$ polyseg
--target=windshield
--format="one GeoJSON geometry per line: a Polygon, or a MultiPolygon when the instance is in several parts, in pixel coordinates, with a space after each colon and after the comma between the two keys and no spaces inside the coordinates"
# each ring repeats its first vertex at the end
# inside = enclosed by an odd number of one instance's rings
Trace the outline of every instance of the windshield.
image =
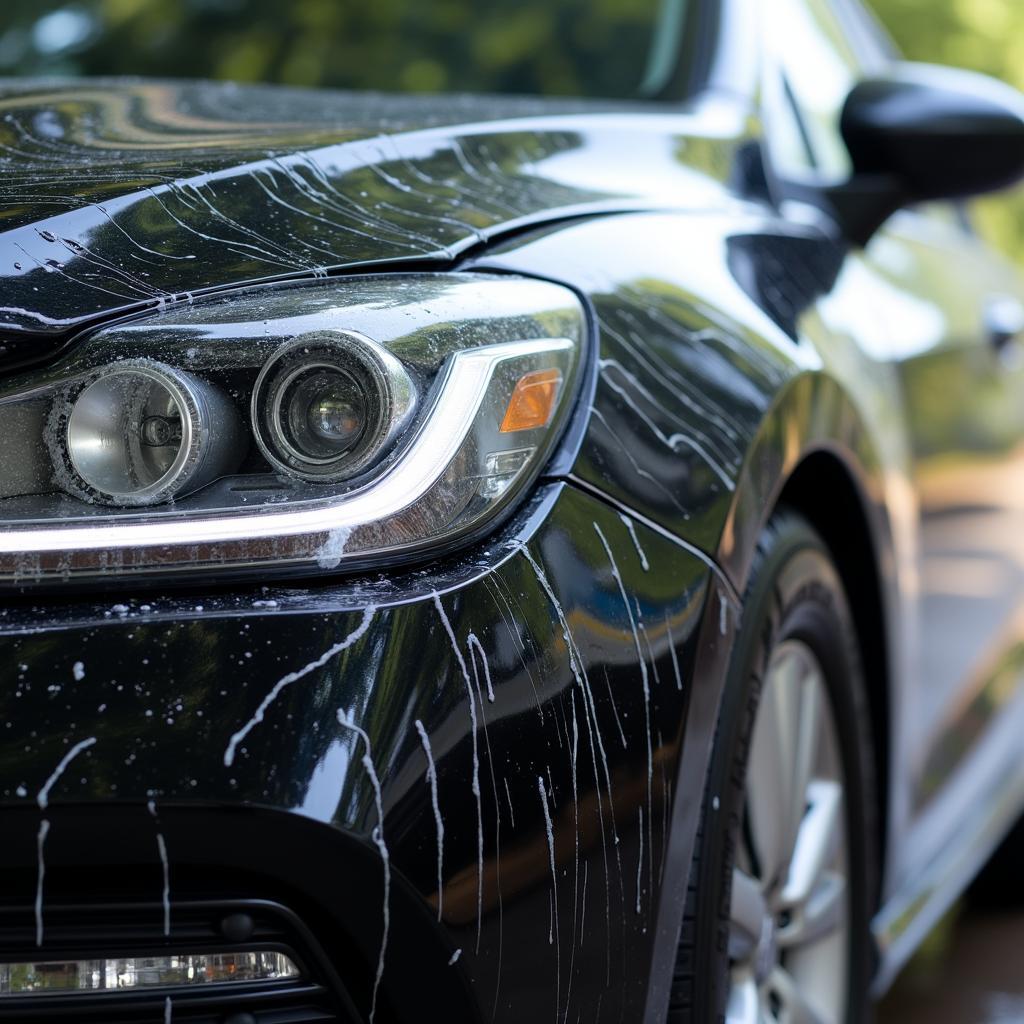
{"type": "Polygon", "coordinates": [[[405,92],[472,92],[640,99],[670,96],[679,77],[678,58],[688,0],[88,0],[72,4],[41,0],[5,0],[0,7],[0,75],[135,75],[224,79],[405,92]]]}

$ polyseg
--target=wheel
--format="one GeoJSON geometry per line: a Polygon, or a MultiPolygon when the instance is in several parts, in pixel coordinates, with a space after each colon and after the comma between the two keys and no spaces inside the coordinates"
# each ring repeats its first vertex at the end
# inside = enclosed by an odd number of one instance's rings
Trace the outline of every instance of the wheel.
{"type": "Polygon", "coordinates": [[[670,1006],[669,1024],[858,1024],[869,1016],[867,992],[874,964],[869,929],[877,860],[872,762],[866,698],[855,631],[840,580],[819,537],[801,517],[780,512],[765,530],[745,600],[741,628],[731,658],[709,769],[670,1006]]]}

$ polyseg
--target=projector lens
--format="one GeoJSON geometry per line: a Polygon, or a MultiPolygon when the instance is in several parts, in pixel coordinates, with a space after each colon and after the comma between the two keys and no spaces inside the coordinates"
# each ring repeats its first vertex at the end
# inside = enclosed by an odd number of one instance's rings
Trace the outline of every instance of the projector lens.
{"type": "Polygon", "coordinates": [[[287,442],[298,458],[329,461],[353,448],[364,434],[369,418],[367,396],[363,388],[350,375],[331,367],[322,366],[298,371],[294,380],[286,390],[284,399],[287,442]]]}
{"type": "Polygon", "coordinates": [[[276,352],[260,371],[252,397],[252,419],[257,443],[274,468],[290,476],[317,482],[336,482],[350,478],[380,461],[391,449],[395,440],[410,420],[416,404],[416,388],[402,364],[382,347],[355,332],[339,331],[302,336],[276,352]]]}

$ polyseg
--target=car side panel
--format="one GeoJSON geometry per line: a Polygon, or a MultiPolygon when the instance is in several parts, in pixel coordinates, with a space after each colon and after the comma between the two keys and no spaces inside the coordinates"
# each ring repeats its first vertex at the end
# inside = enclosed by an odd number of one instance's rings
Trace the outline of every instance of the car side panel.
{"type": "Polygon", "coordinates": [[[757,535],[788,475],[809,452],[827,447],[843,461],[877,511],[879,555],[896,588],[898,571],[909,559],[893,551],[895,544],[913,550],[912,519],[894,533],[888,517],[907,503],[908,459],[898,377],[885,358],[881,323],[872,310],[872,293],[883,285],[857,255],[819,233],[741,211],[735,217],[641,213],[578,223],[519,240],[471,264],[473,268],[532,269],[578,289],[594,310],[599,332],[599,376],[588,433],[568,472],[578,482],[603,492],[716,558],[737,588],[745,584],[757,535]]]}
{"type": "Polygon", "coordinates": [[[1018,613],[1024,603],[1024,450],[1024,374],[1018,342],[1010,341],[1001,353],[986,334],[986,310],[992,300],[1024,301],[1024,279],[966,231],[953,214],[904,213],[894,220],[868,251],[868,259],[892,280],[920,311],[917,320],[895,316],[888,326],[899,371],[913,453],[913,476],[920,503],[922,644],[912,730],[904,739],[915,761],[914,804],[918,812],[935,796],[1014,692],[1005,679],[992,690],[995,676],[1013,674],[1023,637],[1018,613]]]}
{"type": "MultiPolygon", "coordinates": [[[[877,685],[883,721],[898,711],[888,681],[901,679],[912,647],[916,521],[898,376],[880,349],[882,327],[872,297],[886,286],[856,253],[814,231],[740,211],[736,216],[637,214],[571,224],[518,240],[472,264],[476,269],[530,270],[576,287],[593,308],[598,327],[600,368],[590,425],[576,459],[558,470],[708,553],[725,576],[714,585],[742,594],[748,580],[758,537],[791,474],[812,454],[827,453],[849,476],[870,536],[881,585],[877,598],[883,608],[883,665],[877,685]]],[[[890,845],[897,843],[906,798],[899,784],[904,774],[898,751],[885,749],[880,762],[892,762],[892,792],[886,794],[890,845]]],[[[689,721],[688,736],[713,730],[715,710],[689,721]]],[[[659,994],[652,992],[648,1020],[658,1020],[659,994]]],[[[726,600],[726,623],[735,614],[726,600]]]]}
{"type": "Polygon", "coordinates": [[[889,300],[879,306],[889,341],[889,358],[898,372],[911,450],[911,477],[918,506],[918,645],[902,689],[897,740],[906,770],[907,826],[893,858],[892,875],[899,896],[885,916],[882,942],[893,945],[900,960],[970,878],[999,837],[1021,811],[1024,777],[1020,767],[1019,738],[1024,722],[1024,430],[1024,377],[1019,338],[999,351],[987,332],[988,305],[995,300],[1019,304],[1024,297],[1024,277],[972,234],[952,207],[902,212],[872,241],[865,261],[888,286],[889,300]],[[908,907],[924,903],[927,892],[928,911],[908,932],[908,907]]]}

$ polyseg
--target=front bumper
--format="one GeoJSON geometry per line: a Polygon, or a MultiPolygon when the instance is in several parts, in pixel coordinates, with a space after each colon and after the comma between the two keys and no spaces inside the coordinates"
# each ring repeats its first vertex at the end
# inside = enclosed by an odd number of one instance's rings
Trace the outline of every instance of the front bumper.
{"type": "MultiPolygon", "coordinates": [[[[641,1019],[645,1003],[673,819],[681,802],[692,821],[703,778],[678,784],[687,707],[699,650],[720,642],[718,600],[705,559],[568,484],[547,484],[492,543],[449,562],[406,572],[289,589],[275,587],[197,597],[175,594],[8,605],[0,616],[0,864],[4,876],[0,948],[9,958],[45,954],[50,942],[46,919],[84,905],[101,932],[107,906],[151,907],[137,940],[151,949],[170,942],[195,901],[272,900],[300,919],[326,961],[316,980],[333,993],[329,1019],[423,1020],[424,1006],[444,1008],[445,1020],[520,1020],[557,1010],[572,1019],[641,1019]],[[164,883],[169,889],[170,935],[162,932],[164,883]]],[[[186,998],[172,994],[177,1020],[198,1019],[186,998]]],[[[257,1000],[254,1020],[277,1019],[257,1000]]]]}

